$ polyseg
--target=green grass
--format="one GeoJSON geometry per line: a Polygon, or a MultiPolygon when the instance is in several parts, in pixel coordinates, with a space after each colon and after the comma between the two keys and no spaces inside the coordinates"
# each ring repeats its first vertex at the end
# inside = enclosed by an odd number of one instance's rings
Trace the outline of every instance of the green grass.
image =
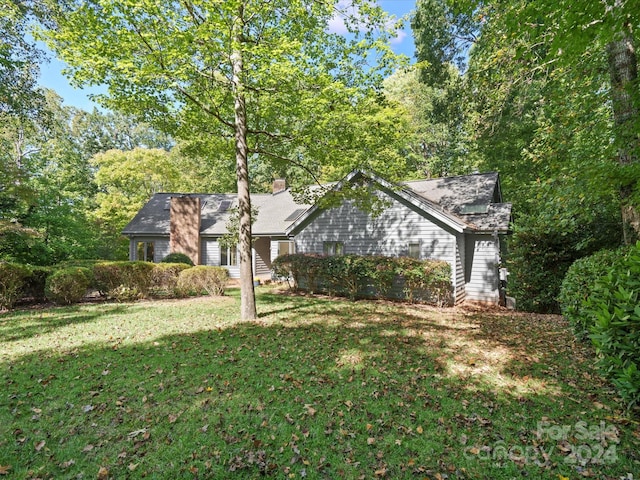
{"type": "Polygon", "coordinates": [[[239,322],[237,290],[226,297],[122,304],[98,304],[18,311],[0,314],[0,475],[9,478],[256,478],[266,475],[276,478],[523,478],[624,478],[640,469],[640,432],[637,422],[621,409],[610,386],[594,373],[592,351],[575,340],[561,317],[454,309],[446,310],[397,304],[282,295],[264,287],[258,288],[259,321],[239,322]]]}

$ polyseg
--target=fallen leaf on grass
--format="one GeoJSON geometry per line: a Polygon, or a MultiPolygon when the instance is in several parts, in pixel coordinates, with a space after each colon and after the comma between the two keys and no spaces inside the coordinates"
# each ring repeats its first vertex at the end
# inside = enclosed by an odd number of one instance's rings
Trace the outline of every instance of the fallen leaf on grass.
{"type": "Polygon", "coordinates": [[[423,432],[423,428],[422,426],[418,426],[416,429],[416,431],[418,434],[422,434],[423,432]]]}
{"type": "Polygon", "coordinates": [[[376,440],[374,437],[369,437],[367,440],[367,444],[370,445],[371,445],[375,444],[376,440]]]}
{"type": "Polygon", "coordinates": [[[0,475],[8,475],[11,468],[11,466],[9,465],[5,465],[7,466],[0,465],[0,475]]]}
{"type": "Polygon", "coordinates": [[[375,476],[378,477],[385,477],[387,472],[386,466],[375,471],[375,476]]]}
{"type": "Polygon", "coordinates": [[[132,439],[136,437],[141,434],[143,434],[147,432],[147,429],[145,428],[137,430],[136,430],[129,433],[128,436],[129,439],[132,439]]]}
{"type": "Polygon", "coordinates": [[[105,467],[100,467],[100,468],[97,475],[97,479],[100,480],[107,480],[109,475],[109,470],[105,467]]]}
{"type": "Polygon", "coordinates": [[[136,464],[130,463],[128,466],[129,471],[133,471],[137,468],[139,464],[136,464]]]}
{"type": "Polygon", "coordinates": [[[36,451],[40,452],[45,445],[47,443],[43,440],[34,445],[36,451]]]}

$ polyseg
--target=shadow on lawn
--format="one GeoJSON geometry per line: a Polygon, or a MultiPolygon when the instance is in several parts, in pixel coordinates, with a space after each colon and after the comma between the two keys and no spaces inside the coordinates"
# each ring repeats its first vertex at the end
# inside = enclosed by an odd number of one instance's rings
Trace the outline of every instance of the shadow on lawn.
{"type": "MultiPolygon", "coordinates": [[[[534,431],[540,418],[554,419],[554,410],[561,401],[562,422],[582,420],[595,425],[609,413],[586,404],[564,400],[566,382],[574,382],[569,392],[586,391],[587,378],[566,378],[561,358],[553,352],[567,348],[567,358],[571,358],[571,342],[562,340],[563,327],[556,324],[553,337],[557,343],[552,353],[527,340],[542,332],[524,318],[514,317],[517,325],[506,328],[507,316],[462,316],[447,310],[421,309],[380,302],[350,302],[329,298],[285,297],[265,292],[258,297],[262,313],[259,322],[241,322],[230,327],[157,337],[149,341],[118,346],[94,344],[50,357],[43,352],[24,355],[11,364],[0,364],[0,424],[6,429],[0,437],[0,459],[13,467],[17,479],[31,470],[43,478],[96,477],[103,466],[112,478],[224,478],[232,475],[250,479],[263,475],[332,478],[380,477],[381,468],[388,478],[438,477],[445,474],[450,478],[510,478],[527,474],[536,479],[575,475],[575,468],[556,459],[554,469],[508,461],[498,465],[467,455],[466,445],[537,445],[534,431]],[[501,373],[523,367],[521,362],[546,363],[557,375],[549,380],[558,385],[558,395],[552,399],[546,390],[515,392],[512,387],[480,382],[475,366],[499,367],[501,373]],[[507,355],[492,366],[493,356],[480,357],[482,349],[507,355]],[[471,370],[451,371],[451,363],[469,366],[471,370]]],[[[613,477],[623,475],[627,467],[621,463],[592,467],[613,477]]],[[[623,459],[638,457],[622,445],[617,454],[623,459]]],[[[612,401],[602,393],[597,398],[604,404],[612,401]]],[[[589,370],[578,358],[575,367],[589,370]]]]}
{"type": "Polygon", "coordinates": [[[54,332],[59,329],[72,324],[90,323],[104,316],[122,313],[127,310],[127,306],[119,304],[103,303],[99,311],[93,308],[93,303],[91,308],[86,308],[80,305],[42,309],[29,309],[11,312],[11,318],[0,316],[0,332],[2,336],[2,341],[17,341],[31,338],[35,336],[54,332]]]}

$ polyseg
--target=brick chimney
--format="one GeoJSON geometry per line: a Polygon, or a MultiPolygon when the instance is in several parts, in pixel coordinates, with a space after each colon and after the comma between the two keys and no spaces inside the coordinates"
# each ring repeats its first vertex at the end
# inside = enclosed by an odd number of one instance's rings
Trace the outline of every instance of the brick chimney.
{"type": "Polygon", "coordinates": [[[194,265],[198,265],[200,260],[200,238],[201,214],[201,205],[200,198],[186,195],[181,196],[171,197],[170,204],[170,249],[171,253],[184,253],[193,261],[194,265]]]}
{"type": "Polygon", "coordinates": [[[279,193],[286,190],[287,186],[286,185],[286,180],[281,178],[273,180],[273,189],[272,193],[274,194],[279,193]]]}

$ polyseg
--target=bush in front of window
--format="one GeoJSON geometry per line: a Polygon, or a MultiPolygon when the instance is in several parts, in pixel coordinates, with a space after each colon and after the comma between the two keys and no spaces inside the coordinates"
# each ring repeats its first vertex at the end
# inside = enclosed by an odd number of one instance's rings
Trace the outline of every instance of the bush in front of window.
{"type": "Polygon", "coordinates": [[[319,284],[322,274],[324,259],[329,258],[311,254],[286,254],[276,258],[272,264],[272,269],[275,277],[287,279],[291,279],[293,283],[292,289],[301,289],[313,293],[318,290],[319,284]],[[301,286],[299,281],[303,281],[301,286]]]}
{"type": "Polygon", "coordinates": [[[398,275],[404,279],[404,291],[407,299],[412,302],[418,299],[424,300],[428,298],[430,303],[434,303],[439,306],[444,306],[452,302],[451,268],[449,263],[442,261],[428,260],[422,261],[411,258],[402,257],[398,259],[398,275]]]}
{"type": "Polygon", "coordinates": [[[177,290],[187,295],[200,295],[204,293],[211,295],[224,295],[228,277],[228,270],[222,267],[210,266],[196,266],[180,272],[177,283],[177,290]]]}
{"type": "Polygon", "coordinates": [[[274,276],[293,279],[293,288],[311,292],[322,292],[345,296],[353,299],[366,297],[383,298],[405,298],[411,301],[423,301],[441,306],[452,304],[451,266],[446,262],[433,260],[422,261],[406,257],[365,256],[351,255],[323,256],[302,254],[281,255],[273,261],[274,276]]]}
{"type": "Polygon", "coordinates": [[[179,274],[186,269],[193,268],[189,264],[183,263],[158,263],[160,264],[155,264],[151,274],[151,279],[150,296],[155,297],[160,297],[183,296],[176,290],[178,282],[179,274]]]}
{"type": "Polygon", "coordinates": [[[178,252],[174,252],[169,254],[160,261],[163,263],[186,264],[193,267],[194,263],[189,256],[183,253],[178,252]]]}

